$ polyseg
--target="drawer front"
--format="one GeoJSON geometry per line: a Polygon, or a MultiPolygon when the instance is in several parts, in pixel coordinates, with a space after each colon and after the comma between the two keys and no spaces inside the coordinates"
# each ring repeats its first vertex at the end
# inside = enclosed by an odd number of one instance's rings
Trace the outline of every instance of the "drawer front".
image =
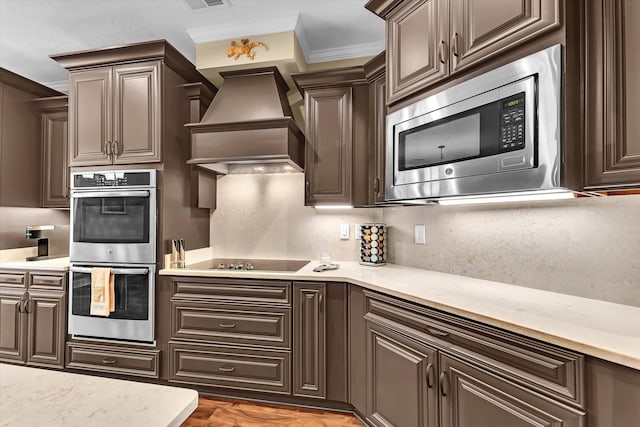
{"type": "Polygon", "coordinates": [[[419,339],[428,341],[463,357],[470,358],[482,366],[521,384],[531,387],[540,392],[574,405],[584,406],[584,357],[580,354],[492,327],[388,297],[365,291],[366,299],[366,319],[419,339]]]}
{"type": "Polygon", "coordinates": [[[55,273],[35,272],[29,274],[29,289],[55,290],[59,290],[64,291],[66,283],[66,273],[55,273]]]}
{"type": "Polygon", "coordinates": [[[212,300],[224,302],[253,305],[258,304],[272,305],[276,304],[291,305],[291,282],[282,281],[238,279],[223,279],[219,278],[207,279],[187,278],[187,280],[177,277],[172,278],[174,298],[185,298],[203,300],[212,300]]]}
{"type": "Polygon", "coordinates": [[[290,378],[290,352],[282,351],[251,350],[244,348],[226,347],[207,345],[193,345],[169,341],[170,358],[169,381],[173,382],[261,392],[265,391],[280,394],[290,394],[291,383],[290,378]]]}
{"type": "Polygon", "coordinates": [[[67,343],[67,362],[66,367],[76,369],[105,372],[115,374],[139,376],[153,378],[159,378],[159,361],[160,350],[143,350],[75,343],[67,343]]]}
{"type": "Polygon", "coordinates": [[[24,288],[26,281],[26,273],[19,273],[14,271],[6,270],[0,270],[0,286],[5,287],[15,287],[24,288]]]}
{"type": "Polygon", "coordinates": [[[276,307],[257,307],[253,309],[247,306],[206,303],[198,303],[179,300],[171,300],[171,311],[172,337],[193,340],[220,341],[224,344],[230,344],[253,345],[261,347],[273,347],[289,349],[291,336],[291,309],[276,307]]]}

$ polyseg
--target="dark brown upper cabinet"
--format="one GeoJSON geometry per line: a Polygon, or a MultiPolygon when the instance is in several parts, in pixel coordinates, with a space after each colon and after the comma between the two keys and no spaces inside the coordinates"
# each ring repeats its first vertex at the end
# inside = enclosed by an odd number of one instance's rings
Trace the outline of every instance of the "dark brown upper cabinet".
{"type": "Polygon", "coordinates": [[[363,206],[368,204],[368,87],[363,67],[346,68],[315,72],[296,74],[292,76],[305,101],[305,134],[306,138],[305,157],[305,206],[326,205],[340,205],[363,206]]]}
{"type": "Polygon", "coordinates": [[[640,108],[633,102],[640,97],[640,55],[638,55],[638,40],[640,40],[640,8],[637,0],[589,0],[587,4],[586,35],[586,137],[586,188],[593,190],[640,188],[640,108]]]}
{"type": "MultiPolygon", "coordinates": [[[[54,97],[62,94],[0,67],[0,206],[37,208],[42,206],[41,186],[45,177],[41,171],[42,157],[42,115],[38,104],[34,100],[43,97],[54,97]]],[[[60,131],[60,122],[54,126],[60,131]]]]}
{"type": "Polygon", "coordinates": [[[196,71],[194,66],[165,40],[155,41],[90,51],[56,55],[51,57],[69,70],[69,165],[73,167],[163,162],[163,140],[179,145],[182,134],[172,129],[175,124],[181,126],[190,121],[191,88],[184,87],[184,82],[203,83],[211,93],[215,93],[215,87],[196,71]],[[174,105],[178,96],[189,107],[186,114],[177,115],[178,108],[174,105]],[[171,120],[171,128],[167,127],[167,120],[171,120]]]}
{"type": "Polygon", "coordinates": [[[369,173],[369,204],[372,205],[385,203],[385,169],[386,147],[385,143],[386,127],[386,116],[387,112],[386,103],[386,69],[385,64],[386,58],[385,51],[364,65],[365,70],[369,87],[369,160],[370,164],[369,173]]]}
{"type": "Polygon", "coordinates": [[[68,164],[68,97],[63,95],[58,97],[42,98],[36,100],[42,112],[42,190],[41,194],[42,200],[41,207],[50,208],[69,208],[69,182],[70,174],[68,164]]]}
{"type": "Polygon", "coordinates": [[[158,61],[131,65],[109,67],[82,71],[71,71],[70,76],[70,166],[121,164],[155,162],[161,161],[160,115],[160,96],[159,73],[160,63],[158,61]]]}
{"type": "Polygon", "coordinates": [[[463,0],[370,0],[365,7],[387,20],[387,103],[391,104],[422,91],[449,76],[521,45],[527,41],[561,26],[560,0],[529,0],[517,1],[507,0],[485,1],[463,0]]]}

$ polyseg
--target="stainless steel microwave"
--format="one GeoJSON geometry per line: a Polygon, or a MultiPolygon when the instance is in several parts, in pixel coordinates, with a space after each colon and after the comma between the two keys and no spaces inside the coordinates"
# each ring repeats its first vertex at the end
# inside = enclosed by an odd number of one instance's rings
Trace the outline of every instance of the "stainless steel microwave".
{"type": "Polygon", "coordinates": [[[562,54],[561,45],[556,45],[461,83],[392,113],[387,116],[386,145],[386,197],[388,201],[431,201],[454,197],[537,191],[554,191],[561,188],[561,142],[562,128],[561,111],[562,54]]]}

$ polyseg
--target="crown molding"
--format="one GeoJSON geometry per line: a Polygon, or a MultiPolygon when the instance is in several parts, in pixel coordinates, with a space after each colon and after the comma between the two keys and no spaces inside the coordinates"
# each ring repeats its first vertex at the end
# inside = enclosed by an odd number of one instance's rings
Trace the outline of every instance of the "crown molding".
{"type": "Polygon", "coordinates": [[[298,14],[278,18],[270,19],[254,20],[234,23],[222,26],[212,26],[196,28],[187,30],[187,33],[195,43],[203,43],[250,36],[290,31],[294,30],[299,19],[298,14]]]}
{"type": "Polygon", "coordinates": [[[44,85],[52,89],[56,90],[60,92],[67,93],[69,88],[69,82],[67,78],[66,80],[62,80],[46,82],[43,82],[44,85]]]}
{"type": "Polygon", "coordinates": [[[336,48],[326,49],[312,51],[307,55],[305,51],[305,58],[308,63],[315,63],[339,60],[378,55],[385,49],[385,43],[383,39],[379,41],[371,42],[367,43],[350,45],[336,48]]]}

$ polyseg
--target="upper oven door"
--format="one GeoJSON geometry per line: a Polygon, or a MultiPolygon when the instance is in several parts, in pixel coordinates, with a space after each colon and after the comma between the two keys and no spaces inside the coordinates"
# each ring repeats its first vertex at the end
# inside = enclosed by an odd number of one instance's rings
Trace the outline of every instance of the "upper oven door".
{"type": "Polygon", "coordinates": [[[72,201],[70,244],[70,257],[72,262],[104,262],[155,263],[156,217],[156,198],[155,189],[131,190],[122,190],[90,191],[75,191],[71,193],[72,201]]]}
{"type": "Polygon", "coordinates": [[[506,171],[531,168],[536,166],[535,133],[535,76],[530,77],[472,97],[400,123],[394,125],[394,184],[400,185],[490,174],[506,171]]]}

